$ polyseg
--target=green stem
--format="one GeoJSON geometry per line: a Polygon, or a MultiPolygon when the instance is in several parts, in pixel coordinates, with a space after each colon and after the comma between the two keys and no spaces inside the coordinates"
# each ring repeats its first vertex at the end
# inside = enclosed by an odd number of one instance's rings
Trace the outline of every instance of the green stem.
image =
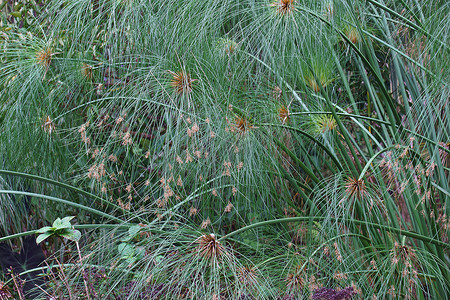
{"type": "Polygon", "coordinates": [[[420,240],[427,243],[431,243],[437,246],[445,248],[450,248],[450,244],[410,231],[400,229],[385,225],[364,221],[352,219],[336,217],[334,217],[304,216],[306,217],[301,217],[283,218],[259,222],[244,227],[227,234],[219,238],[219,241],[224,240],[245,231],[259,227],[282,223],[293,222],[316,221],[330,220],[343,221],[360,225],[364,225],[376,228],[383,231],[387,231],[395,233],[406,236],[411,238],[420,240]]]}
{"type": "Polygon", "coordinates": [[[377,157],[381,154],[390,150],[394,149],[395,147],[396,146],[391,146],[381,150],[372,156],[366,164],[362,171],[361,172],[359,177],[358,180],[360,180],[364,177],[366,172],[373,162],[376,157],[377,157]]]}
{"type": "MultiPolygon", "coordinates": [[[[87,229],[96,228],[94,229],[101,228],[128,228],[137,224],[133,224],[130,223],[126,224],[92,224],[74,225],[72,226],[76,229],[87,229]]],[[[38,230],[37,228],[36,230],[32,230],[18,233],[10,235],[3,237],[0,238],[0,242],[2,242],[16,238],[18,238],[35,234],[38,230]]]]}
{"type": "Polygon", "coordinates": [[[275,138],[273,138],[273,139],[277,145],[291,157],[300,167],[300,168],[304,170],[307,174],[314,182],[314,183],[318,184],[321,182],[320,181],[314,173],[290,150],[285,146],[282,142],[275,138]]]}
{"type": "MultiPolygon", "coordinates": [[[[341,164],[333,153],[324,145],[318,141],[318,140],[308,133],[304,131],[297,128],[285,125],[279,124],[266,123],[262,123],[257,125],[266,126],[272,126],[284,128],[288,129],[293,130],[305,136],[311,140],[326,152],[335,163],[339,170],[343,172],[343,168],[341,164]]],[[[307,114],[312,114],[310,113],[304,113],[307,114]]]]}
{"type": "Polygon", "coordinates": [[[98,210],[88,207],[84,205],[73,202],[66,200],[54,197],[41,194],[26,192],[10,190],[0,190],[0,194],[10,194],[26,196],[35,197],[44,199],[64,204],[78,208],[94,214],[97,215],[116,221],[120,223],[124,221],[116,217],[98,210]]]}
{"type": "Polygon", "coordinates": [[[51,185],[59,186],[78,193],[92,199],[97,200],[109,206],[109,205],[117,209],[121,209],[123,212],[123,209],[119,206],[93,194],[79,188],[58,181],[43,177],[31,174],[18,172],[7,170],[0,169],[0,174],[15,176],[21,177],[38,181],[53,184],[51,185]]]}

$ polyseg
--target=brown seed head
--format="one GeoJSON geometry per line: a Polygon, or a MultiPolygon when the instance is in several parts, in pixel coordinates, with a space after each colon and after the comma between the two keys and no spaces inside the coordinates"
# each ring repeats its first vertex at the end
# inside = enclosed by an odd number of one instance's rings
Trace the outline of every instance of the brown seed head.
{"type": "Polygon", "coordinates": [[[255,268],[247,267],[247,266],[238,269],[238,280],[242,283],[248,286],[253,286],[257,285],[257,276],[255,268]]]}
{"type": "Polygon", "coordinates": [[[189,211],[189,216],[191,217],[197,215],[198,211],[198,209],[192,206],[189,211]]]}
{"type": "Polygon", "coordinates": [[[270,5],[271,7],[275,7],[276,8],[276,12],[278,15],[285,16],[291,15],[295,10],[294,2],[296,1],[292,0],[277,0],[271,3],[270,5]]]}
{"type": "Polygon", "coordinates": [[[227,213],[231,212],[234,206],[233,205],[231,202],[228,202],[227,206],[226,206],[224,211],[227,213]]]}
{"type": "Polygon", "coordinates": [[[215,261],[219,259],[224,255],[225,251],[224,247],[221,244],[216,238],[214,234],[206,234],[197,239],[198,247],[197,245],[198,254],[203,258],[205,258],[212,261],[215,261]]]}
{"type": "Polygon", "coordinates": [[[309,78],[307,78],[307,83],[316,93],[320,92],[320,88],[319,85],[315,79],[316,78],[311,77],[309,78]]]}
{"type": "Polygon", "coordinates": [[[414,263],[416,259],[416,257],[413,249],[410,247],[406,245],[401,245],[395,241],[394,246],[394,247],[391,251],[392,260],[396,260],[397,262],[401,262],[405,265],[411,267],[414,263]]]}
{"type": "Polygon", "coordinates": [[[301,267],[302,266],[298,266],[293,272],[288,274],[285,280],[287,283],[287,287],[289,291],[301,290],[303,287],[305,281],[302,275],[303,271],[301,267]]]}
{"type": "Polygon", "coordinates": [[[93,79],[93,68],[92,66],[85,63],[82,63],[81,69],[82,73],[82,74],[86,79],[91,80],[93,79]]]}
{"type": "Polygon", "coordinates": [[[192,82],[194,82],[198,80],[196,79],[192,79],[189,73],[186,72],[182,70],[175,72],[169,70],[168,72],[172,75],[172,78],[170,82],[170,86],[174,88],[175,92],[180,95],[185,94],[189,94],[192,90],[192,82]]]}
{"type": "Polygon", "coordinates": [[[283,125],[289,121],[290,117],[290,113],[288,108],[284,106],[283,106],[278,110],[279,114],[279,117],[283,125]]]}
{"type": "Polygon", "coordinates": [[[248,120],[243,117],[236,117],[235,122],[235,128],[239,135],[245,135],[250,129],[257,128],[251,124],[248,120]]]}
{"type": "Polygon", "coordinates": [[[52,58],[53,53],[53,49],[49,48],[45,49],[42,49],[37,52],[36,52],[35,56],[38,64],[42,66],[46,69],[50,66],[52,58]]]}
{"type": "Polygon", "coordinates": [[[344,30],[344,33],[349,40],[354,44],[356,44],[361,40],[360,35],[357,29],[358,28],[353,27],[349,27],[344,30]]]}
{"type": "Polygon", "coordinates": [[[209,216],[205,221],[204,219],[201,225],[201,228],[204,229],[206,229],[211,223],[209,216]]]}
{"type": "Polygon", "coordinates": [[[56,126],[52,120],[51,120],[50,116],[47,116],[43,125],[42,126],[45,132],[48,132],[49,134],[53,134],[52,133],[56,127],[56,126]]]}
{"type": "Polygon", "coordinates": [[[349,177],[347,181],[345,186],[346,188],[346,193],[349,198],[355,198],[359,200],[363,198],[367,193],[365,183],[363,179],[357,179],[349,177]]]}

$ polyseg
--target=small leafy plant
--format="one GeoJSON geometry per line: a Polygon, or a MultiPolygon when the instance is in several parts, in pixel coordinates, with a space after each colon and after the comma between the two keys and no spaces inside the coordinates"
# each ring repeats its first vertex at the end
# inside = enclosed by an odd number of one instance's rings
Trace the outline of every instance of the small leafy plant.
{"type": "Polygon", "coordinates": [[[141,231],[142,227],[138,225],[133,225],[135,226],[130,227],[128,231],[128,236],[121,240],[121,243],[117,247],[118,252],[120,256],[120,259],[124,261],[123,263],[127,266],[131,266],[137,261],[143,258],[145,254],[145,248],[132,242],[137,238],[140,231],[141,231]]]}
{"type": "Polygon", "coordinates": [[[81,237],[81,232],[73,228],[70,222],[75,216],[70,216],[62,219],[58,218],[54,221],[52,227],[47,226],[40,229],[35,232],[39,234],[36,240],[37,245],[51,236],[55,236],[63,238],[67,238],[69,240],[73,241],[78,242],[81,237]]]}

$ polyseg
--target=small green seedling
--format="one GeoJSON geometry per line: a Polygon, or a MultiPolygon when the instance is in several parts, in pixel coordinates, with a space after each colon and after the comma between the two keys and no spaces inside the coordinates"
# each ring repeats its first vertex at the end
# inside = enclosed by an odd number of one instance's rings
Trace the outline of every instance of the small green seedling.
{"type": "Polygon", "coordinates": [[[131,265],[137,261],[143,258],[145,254],[145,248],[137,245],[132,241],[138,239],[139,234],[143,227],[139,226],[140,225],[136,225],[129,228],[127,236],[120,241],[123,242],[119,244],[117,248],[121,258],[124,262],[125,265],[131,265]]]}
{"type": "Polygon", "coordinates": [[[52,227],[47,226],[40,229],[35,232],[40,235],[36,238],[36,243],[38,244],[46,239],[51,236],[58,236],[63,238],[67,238],[69,240],[77,242],[81,237],[81,232],[77,230],[73,229],[72,225],[70,222],[75,216],[70,216],[62,219],[58,218],[54,221],[52,227]]]}

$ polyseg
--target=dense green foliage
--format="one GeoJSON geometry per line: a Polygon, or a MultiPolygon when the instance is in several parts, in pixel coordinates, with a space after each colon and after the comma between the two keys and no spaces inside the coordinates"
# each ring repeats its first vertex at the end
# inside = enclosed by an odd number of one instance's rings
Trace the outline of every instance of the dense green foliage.
{"type": "Polygon", "coordinates": [[[0,46],[0,241],[19,247],[22,237],[37,234],[47,259],[42,268],[46,281],[31,293],[21,285],[22,276],[9,268],[3,258],[0,297],[54,299],[331,299],[350,297],[361,299],[447,299],[450,294],[450,197],[449,2],[429,0],[270,0],[160,0],[144,1],[118,0],[3,1],[0,46]]]}

